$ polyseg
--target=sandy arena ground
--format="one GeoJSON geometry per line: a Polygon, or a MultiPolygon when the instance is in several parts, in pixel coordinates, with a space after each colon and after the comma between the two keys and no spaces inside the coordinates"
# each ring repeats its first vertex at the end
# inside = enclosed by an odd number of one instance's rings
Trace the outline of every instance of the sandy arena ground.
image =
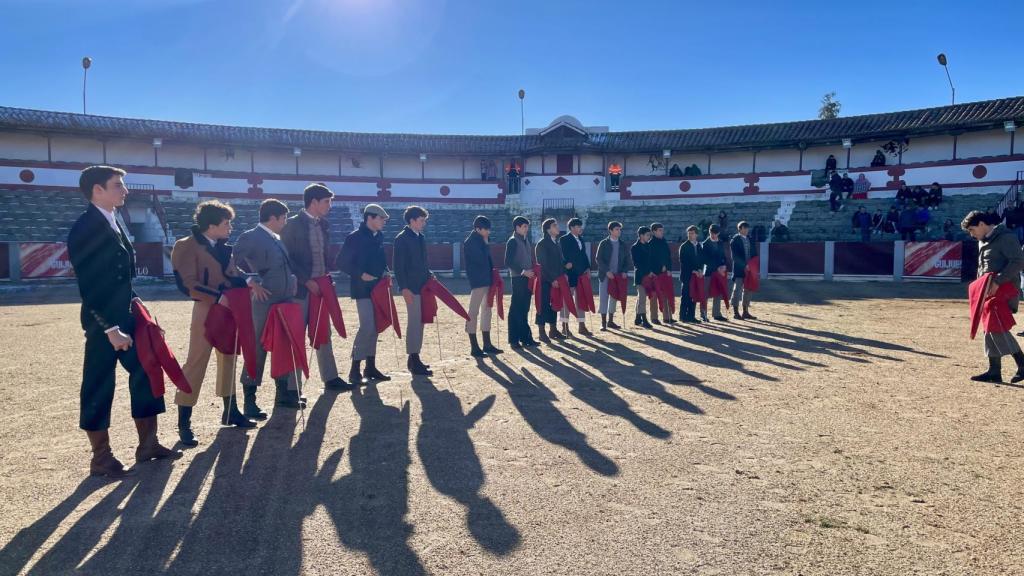
{"type": "MultiPolygon", "coordinates": [[[[324,393],[317,376],[306,386],[310,404],[301,423],[297,411],[276,410],[269,421],[249,433],[217,426],[221,402],[213,395],[212,366],[194,417],[200,445],[175,462],[146,463],[132,480],[114,483],[87,477],[88,444],[77,424],[82,339],[76,299],[64,290],[0,296],[0,574],[523,574],[619,575],[624,574],[1024,574],[1024,388],[973,384],[966,378],[984,367],[982,343],[968,341],[963,285],[810,283],[773,281],[753,306],[757,321],[606,334],[524,352],[508,350],[502,323],[498,340],[507,353],[481,362],[469,358],[461,322],[444,310],[438,330],[428,327],[424,355],[437,374],[412,381],[404,368],[404,346],[387,333],[379,347],[379,364],[396,378],[351,394],[324,393]]],[[[142,289],[183,362],[191,305],[169,289],[142,289]]],[[[116,399],[112,437],[115,454],[128,463],[135,443],[122,372],[116,399]]],[[[168,444],[177,440],[171,395],[160,435],[168,444]]],[[[335,340],[336,356],[347,373],[350,342],[335,340]]],[[[345,298],[344,315],[355,326],[354,306],[345,298]]],[[[262,406],[271,408],[271,386],[262,391],[262,406]]]]}

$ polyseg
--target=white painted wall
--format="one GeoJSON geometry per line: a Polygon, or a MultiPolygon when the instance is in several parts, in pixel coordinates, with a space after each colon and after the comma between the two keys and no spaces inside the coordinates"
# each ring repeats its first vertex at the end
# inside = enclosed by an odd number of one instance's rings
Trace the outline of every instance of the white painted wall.
{"type": "Polygon", "coordinates": [[[337,176],[338,172],[338,155],[334,153],[317,150],[303,150],[303,153],[299,160],[299,168],[300,174],[318,175],[325,176],[337,176]]]}
{"type": "MultiPolygon", "coordinates": [[[[527,156],[524,171],[531,174],[540,174],[542,166],[542,156],[527,156]]],[[[475,167],[476,171],[476,177],[479,177],[479,162],[478,160],[472,164],[467,164],[467,176],[469,176],[471,166],[475,167]]]]}
{"type": "Polygon", "coordinates": [[[579,160],[580,164],[580,174],[586,174],[601,175],[603,168],[603,159],[601,155],[581,155],[579,160]]]}
{"type": "Polygon", "coordinates": [[[47,142],[46,137],[32,134],[5,132],[0,132],[0,159],[9,159],[46,161],[48,159],[47,142]]]}
{"type": "Polygon", "coordinates": [[[159,153],[159,159],[161,167],[182,168],[189,168],[197,170],[203,170],[203,149],[199,147],[165,143],[159,153]]]}
{"type": "MultiPolygon", "coordinates": [[[[652,171],[649,161],[650,155],[641,155],[631,154],[626,160],[624,169],[627,176],[652,176],[665,175],[665,170],[662,168],[652,171]]],[[[706,167],[704,163],[699,163],[703,171],[706,167]]],[[[655,155],[657,160],[661,159],[660,155],[655,155]]]]}
{"type": "Polygon", "coordinates": [[[953,140],[952,136],[934,136],[936,137],[914,138],[910,138],[909,148],[903,152],[902,159],[902,164],[953,159],[953,140]]]}
{"type": "Polygon", "coordinates": [[[957,159],[976,158],[1009,154],[1010,144],[1010,135],[1003,130],[995,130],[965,133],[958,137],[957,146],[957,159]]]}
{"type": "Polygon", "coordinates": [[[757,172],[761,173],[768,172],[785,172],[798,170],[799,166],[799,149],[782,149],[780,150],[766,150],[758,152],[756,162],[757,172]]]}
{"type": "Polygon", "coordinates": [[[207,168],[210,170],[219,170],[243,172],[247,173],[251,172],[250,154],[249,150],[241,149],[209,148],[207,151],[207,168]],[[227,153],[229,150],[233,150],[233,157],[229,157],[227,153]]]}
{"type": "Polygon", "coordinates": [[[418,179],[422,177],[421,165],[418,156],[389,156],[384,158],[384,174],[385,178],[414,178],[418,179]]]}
{"type": "MultiPolygon", "coordinates": [[[[874,142],[866,142],[856,143],[851,150],[850,164],[851,168],[862,168],[869,167],[876,151],[880,149],[888,141],[876,141],[874,142]]],[[[897,162],[892,158],[888,156],[886,158],[887,165],[895,164],[897,162]]],[[[841,168],[845,166],[845,160],[840,159],[839,166],[841,168]]]]}
{"type": "Polygon", "coordinates": [[[846,165],[846,150],[841,146],[815,147],[810,147],[804,151],[803,162],[803,170],[813,170],[824,169],[827,158],[830,154],[834,155],[837,161],[837,167],[842,170],[846,165]]]}
{"type": "MultiPolygon", "coordinates": [[[[119,139],[106,141],[106,163],[116,166],[154,166],[154,155],[151,141],[123,140],[119,139]]],[[[161,166],[164,164],[161,157],[161,166]]]]}
{"type": "Polygon", "coordinates": [[[363,155],[352,153],[342,153],[341,172],[342,176],[376,177],[380,177],[380,157],[375,155],[363,155]]]}
{"type": "Polygon", "coordinates": [[[751,172],[753,163],[753,157],[752,152],[730,152],[726,153],[713,154],[711,158],[711,174],[728,174],[741,173],[745,174],[751,172]]]}
{"type": "Polygon", "coordinates": [[[99,140],[67,136],[57,136],[51,138],[52,160],[56,162],[68,162],[99,163],[103,161],[102,146],[99,140]]]}
{"type": "Polygon", "coordinates": [[[296,162],[294,154],[291,150],[261,149],[254,150],[254,168],[257,173],[270,174],[296,174],[296,162]]]}
{"type": "MultiPolygon", "coordinates": [[[[429,156],[425,166],[425,177],[439,179],[452,179],[461,180],[462,176],[462,162],[460,158],[454,157],[429,156]]],[[[471,176],[472,172],[469,172],[469,165],[466,165],[467,177],[471,176]]],[[[476,163],[476,171],[479,172],[479,162],[476,163]]],[[[475,176],[479,179],[479,173],[475,176]]]]}

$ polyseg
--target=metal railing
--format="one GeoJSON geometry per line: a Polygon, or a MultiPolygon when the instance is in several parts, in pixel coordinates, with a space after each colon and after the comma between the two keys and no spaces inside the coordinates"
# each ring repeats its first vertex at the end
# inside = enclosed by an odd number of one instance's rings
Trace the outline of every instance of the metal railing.
{"type": "Polygon", "coordinates": [[[1024,171],[1017,171],[1014,182],[1008,189],[1003,198],[997,207],[997,213],[1003,217],[1005,212],[1008,208],[1017,206],[1024,187],[1024,171]]]}

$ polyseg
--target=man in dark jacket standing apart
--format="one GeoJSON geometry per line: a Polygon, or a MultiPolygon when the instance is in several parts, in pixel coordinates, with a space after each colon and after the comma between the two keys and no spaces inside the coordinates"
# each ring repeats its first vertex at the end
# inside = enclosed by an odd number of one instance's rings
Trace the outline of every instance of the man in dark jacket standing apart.
{"type": "MultiPolygon", "coordinates": [[[[692,225],[687,228],[687,239],[679,246],[678,253],[681,269],[680,275],[681,289],[681,302],[680,321],[687,323],[700,323],[696,318],[696,304],[692,299],[690,293],[690,284],[692,277],[697,276],[703,284],[703,247],[697,238],[699,229],[692,225]]],[[[705,311],[704,320],[707,320],[705,311]]]]}
{"type": "MultiPolygon", "coordinates": [[[[726,273],[731,260],[731,252],[727,241],[719,237],[720,230],[717,224],[712,224],[709,228],[709,237],[702,242],[703,271],[705,283],[705,292],[710,295],[712,277],[713,273],[726,273]]],[[[721,297],[715,295],[712,299],[712,318],[717,321],[727,321],[726,317],[721,314],[721,297]]],[[[702,321],[708,322],[706,303],[701,308],[702,321]]]]}
{"type": "Polygon", "coordinates": [[[732,302],[734,319],[757,319],[749,313],[749,308],[751,293],[745,289],[744,284],[747,261],[755,255],[755,247],[749,236],[749,225],[746,221],[742,221],[737,224],[738,234],[732,237],[730,244],[733,262],[733,281],[732,302]],[[742,313],[739,311],[742,304],[742,313]]]}
{"type": "Polygon", "coordinates": [[[423,232],[429,217],[428,210],[418,206],[408,206],[402,217],[407,224],[394,240],[394,273],[396,282],[405,302],[407,311],[406,348],[408,356],[407,367],[412,375],[431,376],[432,372],[429,367],[422,362],[419,356],[422,348],[424,326],[422,321],[421,290],[428,280],[433,276],[427,266],[428,259],[425,238],[423,232]]]}
{"type": "Polygon", "coordinates": [[[492,283],[493,262],[488,242],[492,224],[488,217],[480,215],[476,217],[473,223],[473,230],[463,243],[467,277],[471,290],[469,308],[469,318],[465,326],[471,345],[471,355],[475,357],[483,357],[489,354],[497,354],[503,351],[494,346],[490,338],[492,307],[487,297],[492,283]],[[481,348],[477,336],[478,327],[482,333],[483,345],[481,348]]]}
{"type": "Polygon", "coordinates": [[[652,310],[656,310],[657,304],[657,297],[653,293],[649,295],[643,285],[644,279],[654,275],[650,245],[652,234],[651,229],[645,226],[640,226],[637,231],[637,241],[631,246],[630,251],[634,269],[634,284],[637,288],[636,318],[633,324],[647,328],[653,328],[647,319],[646,308],[648,299],[650,299],[652,310]]]}
{"type": "Polygon", "coordinates": [[[131,283],[136,271],[134,249],[127,235],[115,218],[116,208],[123,206],[128,192],[123,180],[126,171],[108,166],[91,166],[80,172],[79,189],[90,205],[76,221],[69,232],[67,248],[82,300],[80,317],[85,336],[84,363],[80,397],[80,428],[86,431],[93,453],[90,468],[90,475],[122,478],[131,474],[111,453],[108,433],[115,386],[115,370],[118,362],[128,371],[131,412],[137,428],[139,443],[136,453],[136,461],[181,457],[181,452],[168,449],[159,444],[157,436],[157,416],[165,411],[164,399],[152,395],[149,379],[138,358],[132,335],[134,322],[131,306],[136,297],[131,283]]]}
{"type": "MultiPolygon", "coordinates": [[[[651,271],[656,275],[666,272],[671,272],[672,266],[671,251],[665,236],[665,229],[661,223],[652,223],[650,227],[652,236],[649,243],[649,247],[651,255],[651,271]]],[[[658,319],[658,313],[659,307],[663,306],[666,311],[663,315],[666,324],[672,324],[676,322],[669,311],[668,294],[656,298],[651,310],[651,323],[656,324],[661,324],[658,319]]]]}
{"type": "Polygon", "coordinates": [[[359,324],[352,348],[352,364],[349,374],[349,383],[365,385],[374,380],[389,382],[390,378],[376,368],[375,360],[378,338],[371,295],[373,289],[385,274],[389,273],[386,254],[383,247],[382,231],[390,215],[378,204],[368,204],[363,211],[363,221],[359,228],[347,236],[337,258],[338,268],[350,276],[350,296],[355,300],[359,324]],[[361,365],[365,360],[365,368],[361,369],[361,365]]]}
{"type": "Polygon", "coordinates": [[[553,339],[560,340],[566,337],[556,329],[557,317],[551,305],[551,285],[564,273],[566,269],[558,239],[560,231],[557,221],[552,218],[547,218],[542,225],[543,237],[535,246],[536,260],[541,269],[540,288],[540,307],[537,311],[536,322],[539,329],[539,338],[541,342],[549,342],[553,339]],[[549,334],[544,333],[544,324],[549,324],[549,334]]]}
{"type": "Polygon", "coordinates": [[[621,327],[614,322],[615,302],[609,303],[609,281],[617,277],[624,277],[627,270],[631,267],[630,254],[621,239],[622,224],[616,220],[607,224],[608,236],[599,243],[595,259],[598,267],[599,287],[599,312],[601,316],[602,326],[601,330],[605,332],[608,328],[617,329],[621,327]]]}
{"type": "MultiPolygon", "coordinates": [[[[986,297],[995,293],[999,286],[1008,283],[1016,285],[1020,282],[1020,274],[1024,267],[1024,253],[1014,234],[1000,222],[1000,216],[979,211],[972,211],[962,220],[961,227],[979,242],[978,251],[978,277],[987,273],[995,273],[994,280],[989,286],[986,297]]],[[[1011,355],[1016,362],[1017,372],[1011,379],[1011,384],[1024,380],[1024,354],[1011,331],[1007,331],[999,333],[991,333],[986,331],[984,339],[985,351],[989,361],[989,369],[983,373],[970,378],[975,381],[998,383],[1002,382],[1001,367],[1001,356],[1011,355]]],[[[1016,296],[1009,301],[1010,312],[1017,313],[1019,301],[1016,296]]]]}
{"type": "Polygon", "coordinates": [[[513,233],[507,241],[504,260],[509,273],[512,292],[509,312],[508,329],[508,339],[510,346],[514,349],[524,346],[534,347],[540,344],[533,338],[529,323],[529,313],[531,296],[530,283],[534,276],[533,268],[536,261],[534,251],[528,239],[530,221],[522,216],[517,216],[513,221],[513,233]]]}
{"type": "MultiPolygon", "coordinates": [[[[576,299],[576,288],[579,282],[590,282],[590,260],[581,237],[583,229],[582,219],[572,217],[567,224],[569,233],[561,237],[559,241],[561,247],[572,298],[576,299]]],[[[581,306],[577,306],[577,320],[579,324],[579,333],[588,336],[592,335],[585,325],[585,311],[581,306]]],[[[569,328],[568,310],[564,306],[560,312],[563,334],[567,337],[572,337],[569,328]]]]}
{"type": "MultiPolygon", "coordinates": [[[[302,307],[304,319],[308,326],[310,316],[318,316],[318,310],[309,310],[310,293],[320,295],[320,289],[315,279],[325,276],[329,278],[328,255],[330,223],[325,219],[332,207],[333,192],[322,183],[314,183],[307,186],[303,191],[304,209],[290,218],[281,234],[281,239],[287,250],[292,268],[297,280],[296,296],[302,307]]],[[[317,349],[315,354],[322,382],[327,389],[340,390],[351,390],[354,386],[339,377],[331,342],[331,330],[327,330],[328,340],[317,349]]],[[[336,294],[326,294],[328,298],[337,298],[336,294]]]]}

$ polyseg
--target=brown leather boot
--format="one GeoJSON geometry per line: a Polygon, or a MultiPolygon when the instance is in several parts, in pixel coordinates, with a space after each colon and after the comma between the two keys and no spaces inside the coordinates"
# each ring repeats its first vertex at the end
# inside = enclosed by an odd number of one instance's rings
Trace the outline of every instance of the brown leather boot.
{"type": "Polygon", "coordinates": [[[134,419],[139,437],[139,445],[136,450],[136,458],[137,462],[143,462],[156,459],[177,459],[182,456],[182,452],[169,449],[160,445],[157,435],[157,416],[134,419]]]}
{"type": "Polygon", "coordinates": [[[126,470],[121,463],[114,457],[110,448],[108,430],[86,431],[92,450],[93,456],[90,463],[90,476],[101,476],[113,479],[120,479],[134,474],[134,470],[126,470]]]}

